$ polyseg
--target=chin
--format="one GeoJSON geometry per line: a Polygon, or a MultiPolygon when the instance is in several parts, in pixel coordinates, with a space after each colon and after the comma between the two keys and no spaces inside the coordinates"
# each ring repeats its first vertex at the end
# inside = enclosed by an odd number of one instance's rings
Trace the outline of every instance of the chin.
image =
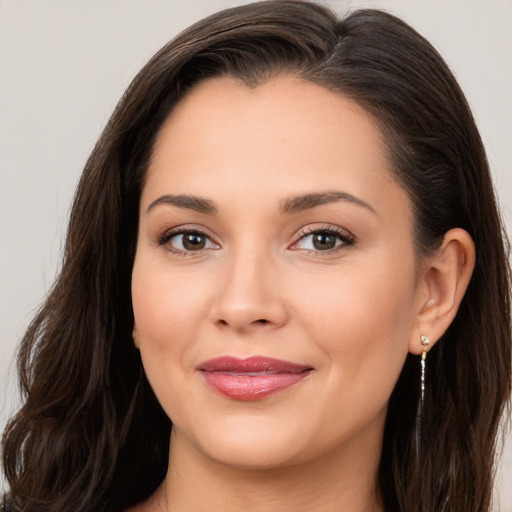
{"type": "Polygon", "coordinates": [[[273,443],[263,447],[260,443],[251,441],[235,443],[231,442],[220,443],[211,449],[206,454],[213,460],[220,464],[236,468],[250,470],[268,470],[281,468],[296,464],[299,455],[297,451],[285,446],[278,446],[278,443],[273,443]]]}
{"type": "Polygon", "coordinates": [[[220,422],[216,425],[209,424],[205,431],[196,433],[194,444],[208,458],[220,464],[243,469],[262,470],[283,467],[299,463],[304,457],[304,451],[300,441],[301,437],[295,428],[288,428],[280,422],[270,421],[266,419],[242,419],[238,418],[220,422]]]}

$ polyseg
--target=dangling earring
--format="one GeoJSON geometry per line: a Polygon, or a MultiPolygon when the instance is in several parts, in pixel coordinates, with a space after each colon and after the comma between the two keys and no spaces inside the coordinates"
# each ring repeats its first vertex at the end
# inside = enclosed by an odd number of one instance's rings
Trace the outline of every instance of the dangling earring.
{"type": "Polygon", "coordinates": [[[428,337],[422,335],[420,337],[420,341],[423,347],[420,364],[421,364],[420,389],[420,394],[418,402],[417,412],[416,417],[416,453],[419,458],[419,451],[421,440],[421,431],[424,406],[425,383],[426,365],[426,356],[428,351],[430,347],[430,341],[428,337]]]}
{"type": "Polygon", "coordinates": [[[426,336],[421,336],[420,339],[421,343],[424,348],[421,358],[421,384],[420,382],[421,388],[420,387],[421,394],[421,408],[423,409],[424,398],[425,382],[426,357],[426,356],[429,349],[430,341],[426,336]]]}

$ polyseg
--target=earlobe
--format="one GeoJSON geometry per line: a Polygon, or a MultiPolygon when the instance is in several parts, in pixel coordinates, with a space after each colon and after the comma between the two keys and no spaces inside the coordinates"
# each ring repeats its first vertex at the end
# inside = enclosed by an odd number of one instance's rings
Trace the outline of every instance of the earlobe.
{"type": "Polygon", "coordinates": [[[422,272],[422,285],[424,292],[418,308],[417,329],[410,343],[409,351],[415,354],[421,354],[424,349],[420,341],[422,336],[428,336],[431,348],[444,333],[455,317],[471,278],[475,262],[475,250],[474,243],[470,235],[464,229],[456,228],[447,232],[440,247],[433,256],[427,258],[422,272]]]}
{"type": "Polygon", "coordinates": [[[140,349],[140,345],[139,336],[138,330],[136,325],[134,325],[132,332],[132,338],[136,349],[140,349]]]}

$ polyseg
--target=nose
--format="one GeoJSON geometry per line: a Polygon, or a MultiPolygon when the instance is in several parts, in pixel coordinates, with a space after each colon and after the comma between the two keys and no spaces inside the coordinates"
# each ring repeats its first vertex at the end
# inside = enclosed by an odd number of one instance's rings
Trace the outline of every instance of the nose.
{"type": "Polygon", "coordinates": [[[225,262],[225,268],[219,273],[218,286],[210,313],[210,320],[217,325],[224,328],[229,327],[235,331],[242,332],[250,330],[271,329],[284,325],[287,320],[287,313],[283,298],[283,292],[275,263],[269,255],[244,254],[240,252],[225,262]]]}

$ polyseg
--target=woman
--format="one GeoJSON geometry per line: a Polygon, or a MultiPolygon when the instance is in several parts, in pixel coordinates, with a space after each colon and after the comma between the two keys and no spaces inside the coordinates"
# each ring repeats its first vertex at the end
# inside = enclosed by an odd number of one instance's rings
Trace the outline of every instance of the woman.
{"type": "Polygon", "coordinates": [[[154,56],[130,85],[87,163],[72,210],[62,272],[52,292],[23,339],[19,361],[25,404],[5,430],[3,454],[12,510],[87,511],[212,510],[479,511],[490,510],[495,439],[500,418],[510,392],[509,275],[505,244],[483,147],[464,96],[441,58],[422,37],[394,16],[365,9],[340,20],[322,6],[304,2],[278,1],[252,4],[218,13],[186,30],[154,56]]]}

